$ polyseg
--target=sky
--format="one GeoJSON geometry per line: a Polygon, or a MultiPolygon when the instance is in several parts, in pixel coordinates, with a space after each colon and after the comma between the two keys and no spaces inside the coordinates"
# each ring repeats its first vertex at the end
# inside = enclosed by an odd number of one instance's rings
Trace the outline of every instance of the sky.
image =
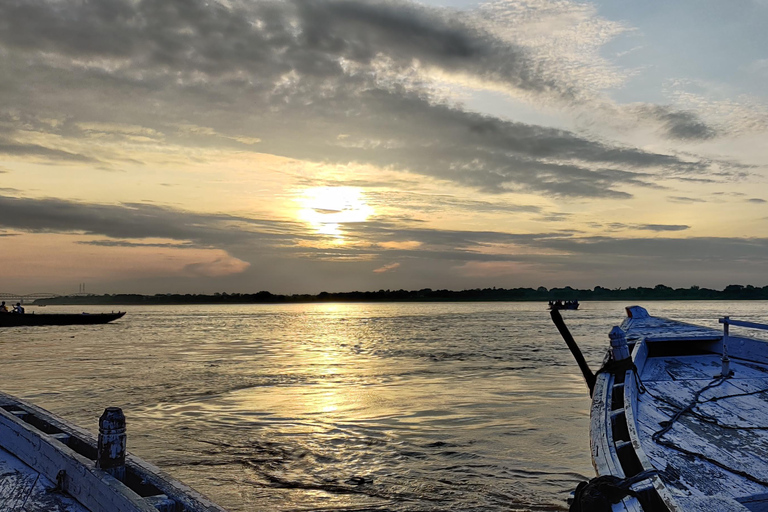
{"type": "Polygon", "coordinates": [[[768,0],[593,1],[549,0],[425,0],[420,2],[369,0],[8,0],[0,2],[0,252],[3,262],[0,293],[76,293],[83,284],[90,293],[313,293],[363,290],[561,287],[699,286],[720,289],[729,284],[768,285],[768,30],[768,0]]]}

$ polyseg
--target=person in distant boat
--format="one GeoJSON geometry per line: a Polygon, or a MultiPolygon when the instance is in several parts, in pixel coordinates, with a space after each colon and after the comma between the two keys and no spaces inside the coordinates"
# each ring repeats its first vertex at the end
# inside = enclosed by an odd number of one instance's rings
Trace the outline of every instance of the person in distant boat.
{"type": "Polygon", "coordinates": [[[25,311],[21,304],[17,302],[15,306],[14,305],[13,310],[12,312],[18,314],[24,314],[25,311]]]}
{"type": "Polygon", "coordinates": [[[1,305],[0,303],[0,313],[7,313],[9,312],[8,309],[5,304],[5,301],[2,301],[1,305]]]}

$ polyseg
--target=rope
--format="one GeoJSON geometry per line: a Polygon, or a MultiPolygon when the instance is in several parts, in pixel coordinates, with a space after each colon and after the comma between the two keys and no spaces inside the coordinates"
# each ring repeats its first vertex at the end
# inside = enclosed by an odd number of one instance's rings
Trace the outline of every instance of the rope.
{"type": "Polygon", "coordinates": [[[704,400],[701,403],[713,402],[729,398],[747,396],[755,395],[758,394],[768,392],[768,388],[764,388],[756,391],[740,393],[730,395],[726,395],[719,397],[714,397],[704,400]]]}
{"type": "MultiPolygon", "coordinates": [[[[689,413],[700,418],[701,414],[693,412],[693,408],[699,404],[698,399],[703,392],[718,386],[727,380],[729,376],[721,376],[716,378],[708,384],[693,394],[693,398],[689,404],[677,411],[670,420],[659,424],[664,427],[652,435],[653,441],[660,445],[677,451],[681,453],[701,459],[729,472],[742,477],[752,482],[768,487],[768,481],[763,480],[743,471],[728,466],[717,460],[700,453],[685,449],[669,441],[661,439],[670,430],[683,414],[689,413]]],[[[677,406],[664,399],[660,399],[649,393],[655,399],[660,400],[670,405],[677,406]]],[[[725,428],[730,427],[714,423],[718,426],[725,428]]],[[[747,429],[744,427],[732,427],[736,429],[747,429]]]]}
{"type": "Polygon", "coordinates": [[[722,376],[716,378],[708,384],[696,392],[694,394],[693,400],[688,405],[681,409],[668,421],[661,423],[665,427],[651,435],[653,440],[658,443],[661,437],[668,432],[682,415],[687,412],[692,410],[697,405],[699,396],[705,391],[720,385],[727,380],[728,376],[722,376]]]}
{"type": "Polygon", "coordinates": [[[609,373],[613,375],[617,375],[630,370],[632,371],[640,394],[645,394],[647,390],[641,380],[636,366],[630,357],[623,360],[617,361],[611,360],[605,363],[596,374],[605,373],[609,373]]]}
{"type": "Polygon", "coordinates": [[[636,483],[649,478],[657,474],[657,470],[647,470],[624,479],[611,475],[605,475],[597,477],[579,484],[574,493],[574,498],[568,512],[611,512],[613,504],[620,502],[624,497],[631,496],[641,500],[640,494],[629,487],[636,483]]]}

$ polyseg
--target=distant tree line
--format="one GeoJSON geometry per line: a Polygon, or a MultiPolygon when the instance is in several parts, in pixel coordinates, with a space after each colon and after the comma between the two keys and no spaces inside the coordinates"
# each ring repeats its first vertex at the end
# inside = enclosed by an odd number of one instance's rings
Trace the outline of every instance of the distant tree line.
{"type": "Polygon", "coordinates": [[[492,288],[463,290],[459,291],[423,289],[419,290],[392,290],[340,292],[322,292],[316,295],[304,294],[281,295],[263,291],[255,293],[173,294],[142,295],[138,294],[76,295],[34,300],[33,305],[162,305],[185,304],[241,304],[256,303],[260,304],[338,302],[410,302],[445,301],[492,301],[607,300],[639,301],[656,300],[768,300],[768,286],[758,287],[750,285],[728,285],[721,291],[693,286],[689,288],[673,288],[660,284],[652,288],[645,287],[608,289],[600,286],[591,289],[577,289],[567,286],[563,288],[492,288]]]}

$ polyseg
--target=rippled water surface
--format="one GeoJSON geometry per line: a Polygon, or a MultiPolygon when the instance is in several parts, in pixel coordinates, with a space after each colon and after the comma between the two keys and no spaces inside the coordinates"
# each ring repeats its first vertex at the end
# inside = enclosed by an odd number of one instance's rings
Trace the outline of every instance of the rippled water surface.
{"type": "MultiPolygon", "coordinates": [[[[589,397],[579,372],[542,303],[363,304],[130,307],[124,319],[104,326],[9,328],[0,330],[0,389],[29,400],[93,432],[104,406],[122,406],[128,419],[130,451],[154,463],[232,511],[276,510],[511,511],[566,510],[565,498],[580,480],[592,476],[588,436],[589,397]]],[[[610,328],[622,321],[624,302],[586,302],[581,310],[562,313],[593,367],[601,360],[610,328]]],[[[715,327],[721,315],[766,322],[766,302],[654,302],[645,304],[651,313],[715,327]]],[[[80,311],[73,307],[27,307],[28,312],[80,311]]],[[[96,313],[106,309],[91,305],[88,310],[96,313]]]]}

